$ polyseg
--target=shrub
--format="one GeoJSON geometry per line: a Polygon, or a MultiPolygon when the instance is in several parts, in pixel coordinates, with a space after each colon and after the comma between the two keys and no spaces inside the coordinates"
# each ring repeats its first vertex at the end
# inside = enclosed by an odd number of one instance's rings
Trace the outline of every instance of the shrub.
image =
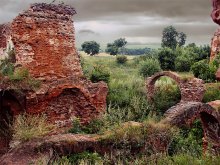
{"type": "Polygon", "coordinates": [[[72,122],[72,127],[69,131],[70,133],[74,133],[75,134],[79,133],[94,134],[99,132],[104,125],[104,120],[102,119],[97,118],[92,120],[93,121],[91,121],[86,125],[81,125],[80,120],[79,118],[74,118],[72,122]]]}
{"type": "Polygon", "coordinates": [[[219,87],[220,89],[220,84],[216,84],[218,83],[214,84],[206,84],[206,90],[203,100],[203,102],[207,103],[208,102],[216,100],[220,100],[220,92],[219,87]]]}
{"type": "Polygon", "coordinates": [[[5,59],[1,61],[0,64],[0,71],[2,75],[6,76],[13,75],[14,71],[15,68],[13,63],[11,63],[9,59],[5,59]]]}
{"type": "Polygon", "coordinates": [[[162,77],[161,79],[156,82],[156,86],[154,98],[154,104],[156,109],[156,113],[159,115],[161,115],[165,113],[170,107],[176,104],[180,101],[181,97],[180,89],[179,88],[175,82],[171,79],[166,77],[162,77]]]}
{"type": "Polygon", "coordinates": [[[154,59],[148,59],[145,61],[141,62],[139,72],[142,76],[146,77],[150,77],[151,76],[157,72],[161,71],[160,65],[158,60],[154,59]]]}
{"type": "Polygon", "coordinates": [[[75,117],[75,118],[72,119],[72,127],[69,131],[69,133],[74,133],[75,134],[79,133],[83,133],[81,126],[80,119],[75,117]]]}
{"type": "Polygon", "coordinates": [[[178,56],[175,60],[175,70],[181,72],[189,72],[193,61],[192,60],[189,56],[185,55],[180,55],[182,56],[178,56]]]}
{"type": "Polygon", "coordinates": [[[29,71],[25,68],[21,68],[23,67],[15,69],[15,70],[13,74],[9,76],[10,80],[15,81],[21,81],[25,79],[28,79],[29,77],[29,71]]]}
{"type": "Polygon", "coordinates": [[[168,147],[172,140],[178,132],[179,131],[175,128],[167,124],[158,123],[152,120],[148,120],[143,123],[131,122],[125,122],[127,123],[120,124],[105,132],[104,132],[102,138],[101,136],[101,141],[105,144],[112,144],[126,154],[129,154],[134,149],[140,149],[144,146],[144,150],[141,151],[145,153],[146,154],[157,153],[161,152],[161,146],[157,143],[163,144],[164,150],[165,151],[167,146],[168,147]]]}
{"type": "Polygon", "coordinates": [[[124,64],[128,61],[127,56],[123,55],[118,55],[116,58],[116,62],[119,64],[124,64]]]}
{"type": "Polygon", "coordinates": [[[173,50],[169,48],[163,48],[163,50],[162,48],[158,54],[158,58],[160,63],[161,68],[164,70],[175,70],[175,62],[176,56],[173,50]]]}
{"type": "Polygon", "coordinates": [[[51,124],[48,124],[47,119],[45,115],[34,115],[26,114],[22,114],[17,116],[13,125],[13,132],[14,132],[13,136],[13,140],[22,141],[26,141],[30,140],[34,138],[38,138],[48,134],[49,133],[56,127],[51,124]]]}
{"type": "MultiPolygon", "coordinates": [[[[72,164],[77,165],[97,165],[101,164],[100,165],[104,164],[103,159],[102,161],[103,157],[97,153],[87,152],[89,151],[83,151],[85,152],[74,154],[72,154],[68,156],[62,157],[56,160],[51,162],[50,164],[57,165],[74,165],[72,164]]],[[[42,164],[41,162],[38,164],[42,164]]]]}
{"type": "Polygon", "coordinates": [[[189,153],[193,156],[201,156],[202,152],[202,145],[203,131],[201,122],[198,120],[192,124],[191,128],[186,127],[182,127],[180,130],[180,133],[175,137],[170,146],[169,150],[169,154],[172,155],[176,154],[177,153],[189,153]]]}
{"type": "Polygon", "coordinates": [[[101,81],[103,81],[107,83],[109,82],[110,78],[110,74],[109,72],[104,66],[100,65],[96,65],[92,71],[91,75],[90,76],[90,80],[94,83],[101,81]]]}
{"type": "Polygon", "coordinates": [[[206,82],[214,82],[215,80],[215,74],[217,70],[217,67],[213,64],[209,64],[207,60],[202,60],[198,62],[197,62],[192,65],[191,70],[193,73],[195,77],[202,79],[206,82]]]}
{"type": "Polygon", "coordinates": [[[70,163],[75,164],[84,164],[93,165],[98,164],[102,162],[102,157],[97,153],[86,152],[82,152],[82,153],[70,155],[68,159],[69,159],[70,163]]]}

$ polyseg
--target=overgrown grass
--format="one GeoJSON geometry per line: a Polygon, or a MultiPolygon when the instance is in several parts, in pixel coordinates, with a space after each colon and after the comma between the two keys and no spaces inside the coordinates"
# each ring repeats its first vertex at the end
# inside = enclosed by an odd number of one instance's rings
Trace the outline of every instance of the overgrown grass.
{"type": "MultiPolygon", "coordinates": [[[[189,154],[178,154],[173,156],[169,156],[165,154],[160,154],[151,156],[141,155],[136,157],[124,158],[123,155],[122,155],[117,158],[113,158],[113,156],[109,155],[102,156],[97,154],[98,153],[88,153],[92,156],[88,158],[86,157],[88,156],[82,157],[76,161],[79,163],[74,162],[74,163],[68,158],[70,157],[63,157],[50,164],[57,165],[73,165],[71,164],[80,165],[219,165],[220,159],[220,157],[218,156],[195,157],[189,154]]],[[[82,154],[77,154],[73,157],[81,157],[79,156],[86,154],[84,153],[80,153],[82,154]]]]}
{"type": "Polygon", "coordinates": [[[204,96],[203,101],[204,102],[206,103],[211,101],[220,100],[220,83],[209,83],[211,84],[206,84],[206,91],[204,96]]]}
{"type": "MultiPolygon", "coordinates": [[[[103,141],[111,143],[119,149],[116,154],[101,156],[101,160],[95,161],[91,164],[136,164],[144,164],[154,165],[156,164],[161,165],[168,164],[172,165],[193,164],[197,165],[214,164],[220,160],[220,157],[209,157],[203,158],[201,155],[202,148],[201,144],[202,136],[200,125],[195,124],[191,129],[187,128],[181,129],[178,132],[175,128],[152,121],[152,112],[156,112],[157,116],[156,119],[160,119],[166,110],[180,101],[180,91],[176,83],[169,78],[163,77],[156,82],[156,93],[154,101],[155,105],[153,106],[147,102],[146,97],[145,79],[139,75],[138,71],[140,66],[140,59],[129,59],[125,64],[121,65],[117,64],[116,57],[111,57],[84,57],[83,62],[83,69],[86,76],[90,79],[91,71],[96,64],[100,65],[110,71],[110,79],[108,83],[109,88],[109,92],[107,100],[108,105],[107,112],[103,117],[103,118],[93,121],[91,125],[83,128],[79,126],[81,133],[98,133],[101,135],[105,135],[103,141]],[[159,153],[161,152],[153,150],[158,147],[154,145],[155,139],[160,139],[161,138],[167,142],[168,148],[164,155],[159,153]],[[131,151],[131,147],[140,147],[145,145],[148,152],[139,153],[134,155],[131,151]],[[140,122],[143,124],[133,122],[129,125],[128,121],[133,121],[140,122]]],[[[181,78],[188,80],[194,76],[190,73],[180,73],[181,78]]],[[[85,157],[81,157],[78,164],[90,164],[92,162],[85,157]]],[[[60,159],[69,164],[70,162],[70,156],[60,159]]],[[[206,97],[210,99],[216,98],[216,94],[213,98],[211,94],[206,97]]],[[[78,126],[76,126],[76,133],[77,133],[78,126]]],[[[78,157],[76,154],[74,157],[78,157]]]]}
{"type": "Polygon", "coordinates": [[[178,103],[181,99],[181,95],[180,90],[176,82],[173,80],[167,77],[161,77],[156,83],[155,85],[156,89],[154,98],[154,102],[155,110],[156,114],[160,116],[164,114],[168,109],[178,103]]]}
{"type": "MultiPolygon", "coordinates": [[[[35,79],[32,77],[31,77],[27,68],[21,67],[16,68],[14,63],[15,57],[11,57],[10,53],[9,55],[10,56],[2,60],[0,60],[0,84],[3,84],[3,86],[7,86],[8,88],[17,90],[26,89],[37,90],[40,86],[40,81],[35,79]]],[[[13,53],[12,56],[15,56],[13,53]]]]}
{"type": "Polygon", "coordinates": [[[42,136],[46,135],[51,132],[55,129],[55,126],[51,124],[48,123],[47,120],[46,116],[42,114],[42,115],[21,114],[19,114],[16,118],[13,125],[13,140],[16,141],[21,141],[21,142],[30,140],[36,138],[42,137],[42,136]]]}

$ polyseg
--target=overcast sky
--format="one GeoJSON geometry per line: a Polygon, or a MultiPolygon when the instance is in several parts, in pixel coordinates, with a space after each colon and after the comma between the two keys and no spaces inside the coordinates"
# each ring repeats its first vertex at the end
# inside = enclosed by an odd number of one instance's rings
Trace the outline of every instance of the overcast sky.
{"type": "MultiPolygon", "coordinates": [[[[211,20],[210,15],[212,9],[211,0],[64,0],[62,1],[76,8],[77,13],[74,17],[76,33],[76,42],[79,46],[83,41],[93,40],[105,44],[121,37],[125,38],[130,43],[140,43],[144,44],[148,43],[160,43],[161,41],[162,31],[165,26],[173,25],[179,31],[186,33],[188,37],[187,40],[188,43],[194,42],[198,44],[210,44],[213,35],[218,26],[211,20]]],[[[28,8],[29,4],[35,2],[51,2],[54,0],[48,0],[44,1],[40,0],[0,0],[0,23],[10,22],[18,13],[28,8]]]]}

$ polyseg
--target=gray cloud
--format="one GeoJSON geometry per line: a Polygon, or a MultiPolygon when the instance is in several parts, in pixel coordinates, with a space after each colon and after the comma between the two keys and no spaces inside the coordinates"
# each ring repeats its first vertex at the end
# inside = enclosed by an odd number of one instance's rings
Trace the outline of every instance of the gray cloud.
{"type": "MultiPolygon", "coordinates": [[[[139,42],[140,38],[144,38],[150,42],[154,41],[160,42],[161,35],[163,28],[169,25],[173,25],[180,31],[182,31],[188,35],[189,42],[193,42],[198,40],[198,43],[209,43],[212,36],[215,30],[218,26],[213,23],[210,17],[211,9],[211,0],[119,0],[62,0],[67,4],[74,6],[78,14],[74,16],[76,31],[77,43],[79,44],[85,40],[97,40],[101,42],[110,42],[114,39],[120,37],[128,37],[133,42],[139,42]]],[[[29,3],[42,2],[42,0],[0,0],[0,23],[10,21],[20,12],[25,9],[31,4],[29,3]]],[[[53,0],[46,0],[45,2],[49,3],[53,0]]]]}
{"type": "Polygon", "coordinates": [[[87,29],[81,29],[81,31],[80,29],[78,33],[81,34],[90,35],[88,34],[97,35],[99,34],[91,30],[87,29]]]}

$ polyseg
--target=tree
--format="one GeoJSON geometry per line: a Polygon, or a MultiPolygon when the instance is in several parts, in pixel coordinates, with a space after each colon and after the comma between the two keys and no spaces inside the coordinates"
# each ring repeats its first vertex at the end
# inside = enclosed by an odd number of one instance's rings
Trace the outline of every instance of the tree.
{"type": "Polygon", "coordinates": [[[185,45],[186,39],[187,37],[185,33],[181,32],[178,34],[178,44],[180,47],[184,45],[185,45]]]}
{"type": "Polygon", "coordinates": [[[115,55],[119,53],[119,50],[120,48],[123,55],[124,48],[127,43],[128,42],[124,39],[126,38],[120,38],[116,40],[112,43],[108,43],[107,46],[106,52],[109,53],[111,54],[109,55],[115,55]]]}
{"type": "Polygon", "coordinates": [[[106,52],[110,54],[110,55],[114,55],[118,54],[118,50],[119,51],[117,46],[111,43],[108,43],[107,45],[106,52]]]}
{"type": "Polygon", "coordinates": [[[183,46],[185,43],[187,35],[182,32],[177,32],[177,31],[173,26],[169,26],[165,28],[164,27],[162,38],[162,42],[161,46],[163,47],[167,47],[173,49],[173,50],[178,46],[176,45],[183,46]]]}
{"type": "Polygon", "coordinates": [[[163,48],[158,54],[158,58],[162,69],[165,70],[175,70],[175,63],[176,55],[173,50],[167,47],[163,48]]]}
{"type": "Polygon", "coordinates": [[[91,56],[92,56],[99,53],[100,47],[100,46],[97,42],[93,41],[88,41],[84,42],[81,46],[83,51],[91,56]]]}
{"type": "Polygon", "coordinates": [[[114,45],[118,47],[119,48],[120,48],[124,47],[127,43],[128,42],[124,39],[126,38],[122,38],[118,39],[114,41],[114,45]]]}
{"type": "Polygon", "coordinates": [[[127,40],[126,42],[125,38],[120,38],[114,41],[114,45],[118,47],[120,50],[121,54],[124,54],[125,50],[125,45],[127,44],[127,40]]]}

